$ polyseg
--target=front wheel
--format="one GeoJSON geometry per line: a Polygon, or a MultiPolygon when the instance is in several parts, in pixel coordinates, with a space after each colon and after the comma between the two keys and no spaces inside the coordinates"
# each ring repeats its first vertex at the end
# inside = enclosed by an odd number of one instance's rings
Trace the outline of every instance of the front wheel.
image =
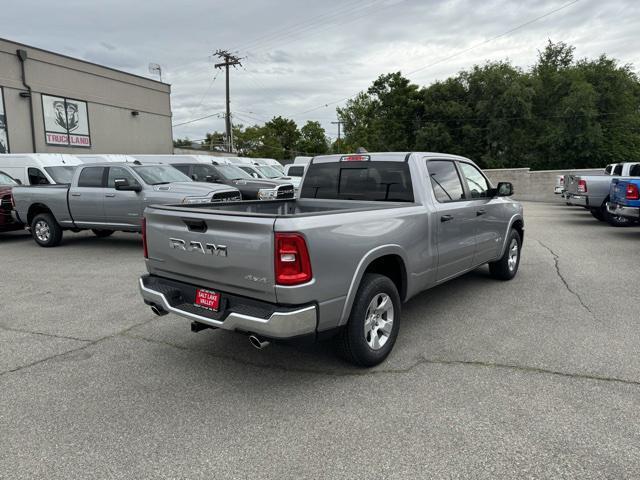
{"type": "Polygon", "coordinates": [[[43,247],[54,247],[60,244],[63,234],[62,229],[51,213],[43,213],[35,216],[31,223],[31,232],[33,237],[37,244],[43,247]]]}
{"type": "Polygon", "coordinates": [[[365,274],[357,293],[348,322],[337,338],[338,345],[341,355],[348,361],[359,366],[369,367],[377,365],[384,361],[391,351],[397,338],[400,325],[401,302],[396,286],[387,276],[376,274],[365,274]]]}
{"type": "Polygon", "coordinates": [[[100,238],[104,238],[108,237],[114,233],[114,231],[112,230],[96,229],[92,229],[92,231],[94,235],[100,238]]]}
{"type": "Polygon", "coordinates": [[[502,280],[511,280],[517,273],[519,266],[522,241],[519,233],[514,229],[512,229],[507,240],[507,249],[501,258],[495,262],[489,263],[490,274],[495,278],[502,280]]]}

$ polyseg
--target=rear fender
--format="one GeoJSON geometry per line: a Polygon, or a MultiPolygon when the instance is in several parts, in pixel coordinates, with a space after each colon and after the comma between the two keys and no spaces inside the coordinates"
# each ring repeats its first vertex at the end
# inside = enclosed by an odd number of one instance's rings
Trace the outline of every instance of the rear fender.
{"type": "MultiPolygon", "coordinates": [[[[390,244],[377,247],[364,255],[358,264],[355,272],[352,278],[340,319],[338,324],[341,326],[346,324],[349,318],[356,294],[365,272],[371,263],[377,259],[387,255],[396,255],[400,257],[404,263],[405,267],[409,265],[406,252],[398,244],[390,244]]],[[[405,280],[407,286],[406,291],[412,291],[409,282],[410,276],[407,271],[407,277],[405,280]]],[[[400,299],[405,302],[405,297],[400,299]]]]}

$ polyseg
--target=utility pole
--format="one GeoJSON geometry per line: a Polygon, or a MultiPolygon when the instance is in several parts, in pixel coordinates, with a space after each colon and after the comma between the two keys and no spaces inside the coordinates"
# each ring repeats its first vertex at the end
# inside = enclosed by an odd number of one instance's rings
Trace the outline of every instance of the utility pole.
{"type": "Polygon", "coordinates": [[[338,126],[338,136],[337,140],[338,148],[338,153],[341,153],[341,125],[344,124],[344,121],[339,120],[337,121],[331,122],[331,124],[337,124],[338,126]]]}
{"type": "Polygon", "coordinates": [[[232,127],[231,122],[230,99],[230,82],[229,67],[241,66],[241,59],[238,57],[225,50],[218,50],[213,54],[223,60],[223,62],[215,64],[215,68],[225,68],[226,72],[226,107],[225,124],[226,130],[227,152],[231,153],[233,148],[232,141],[232,127]]]}

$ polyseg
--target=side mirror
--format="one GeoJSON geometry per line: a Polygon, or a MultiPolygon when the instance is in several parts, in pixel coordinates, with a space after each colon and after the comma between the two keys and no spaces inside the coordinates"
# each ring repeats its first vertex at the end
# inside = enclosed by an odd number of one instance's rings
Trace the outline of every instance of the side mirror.
{"type": "Polygon", "coordinates": [[[132,191],[139,192],[142,190],[141,186],[137,184],[133,185],[129,184],[128,179],[124,178],[116,178],[114,182],[115,189],[119,191],[132,191]]]}
{"type": "Polygon", "coordinates": [[[514,192],[513,184],[510,182],[499,182],[496,189],[496,196],[501,197],[503,197],[512,196],[514,192]]]}
{"type": "Polygon", "coordinates": [[[18,185],[22,185],[22,181],[19,179],[14,179],[17,184],[18,185]]]}
{"type": "Polygon", "coordinates": [[[257,173],[253,173],[250,175],[254,178],[259,178],[258,174],[257,173]]]}

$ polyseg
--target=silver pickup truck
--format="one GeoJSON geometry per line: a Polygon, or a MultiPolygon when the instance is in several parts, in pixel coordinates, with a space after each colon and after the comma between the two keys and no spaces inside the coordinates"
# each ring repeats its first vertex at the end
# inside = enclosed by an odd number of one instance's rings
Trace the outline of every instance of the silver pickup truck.
{"type": "Polygon", "coordinates": [[[588,209],[595,218],[601,221],[605,221],[611,225],[619,227],[633,225],[632,221],[626,217],[614,214],[607,210],[607,206],[612,180],[627,177],[640,177],[640,163],[634,162],[626,162],[608,166],[604,173],[592,175],[565,175],[564,180],[565,191],[564,195],[568,205],[580,206],[588,209]]]}
{"type": "Polygon", "coordinates": [[[44,247],[54,247],[62,241],[63,230],[77,231],[91,229],[98,237],[107,237],[115,231],[141,232],[144,208],[151,204],[174,203],[193,204],[241,200],[241,194],[237,189],[223,185],[193,182],[190,178],[170,166],[127,163],[77,165],[69,185],[50,185],[15,187],[13,191],[16,218],[29,227],[35,242],[44,247]]]}
{"type": "Polygon", "coordinates": [[[492,276],[506,281],[516,276],[524,234],[523,207],[509,198],[514,189],[510,183],[499,183],[495,188],[476,165],[464,157],[432,153],[381,153],[314,157],[303,178],[299,200],[251,201],[226,205],[188,206],[151,206],[145,212],[144,247],[148,274],[140,278],[139,286],[145,303],[159,316],[172,312],[192,321],[192,331],[215,328],[245,332],[254,346],[261,348],[271,340],[310,335],[319,338],[334,336],[345,358],[358,365],[371,366],[382,362],[393,348],[400,324],[401,304],[422,291],[488,263],[492,276]]]}

